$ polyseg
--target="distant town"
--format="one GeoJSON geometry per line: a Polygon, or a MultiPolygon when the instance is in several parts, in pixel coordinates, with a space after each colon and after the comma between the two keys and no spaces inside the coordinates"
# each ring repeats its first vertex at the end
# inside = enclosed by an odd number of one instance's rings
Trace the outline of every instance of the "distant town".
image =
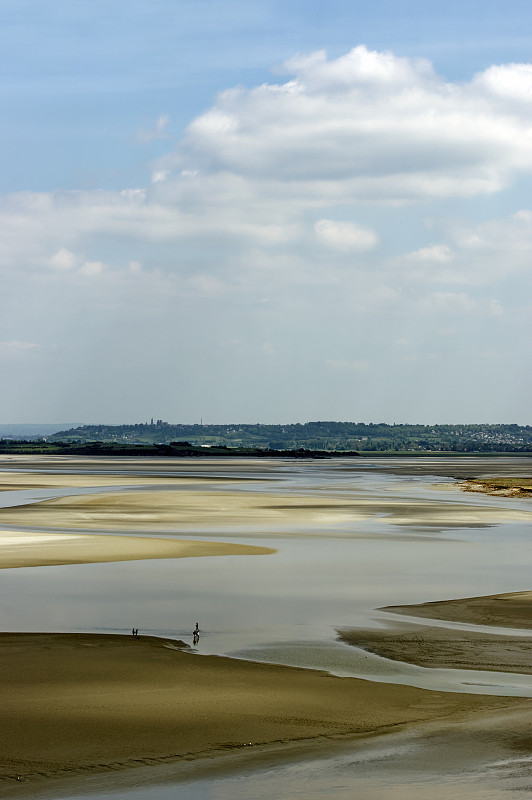
{"type": "Polygon", "coordinates": [[[5,448],[6,441],[38,440],[51,446],[55,444],[86,445],[100,443],[123,445],[155,445],[209,449],[230,448],[279,451],[298,451],[302,450],[335,452],[384,453],[532,453],[532,426],[520,426],[516,424],[488,424],[426,425],[323,421],[278,425],[258,424],[174,424],[156,418],[142,423],[123,425],[81,425],[57,431],[57,426],[0,426],[0,434],[5,448]]]}

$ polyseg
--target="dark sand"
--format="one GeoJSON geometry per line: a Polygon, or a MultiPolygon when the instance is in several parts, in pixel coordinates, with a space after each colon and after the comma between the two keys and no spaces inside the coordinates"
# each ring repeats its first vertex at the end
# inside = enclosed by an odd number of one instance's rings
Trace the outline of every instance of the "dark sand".
{"type": "Polygon", "coordinates": [[[437,626],[411,624],[406,621],[391,622],[383,629],[346,629],[339,631],[339,638],[347,643],[387,658],[428,667],[443,667],[532,674],[532,592],[518,592],[505,594],[424,603],[415,605],[389,606],[379,610],[410,616],[489,626],[531,629],[531,636],[512,636],[487,632],[459,630],[437,626]]]}
{"type": "Polygon", "coordinates": [[[257,752],[263,746],[347,736],[368,735],[431,720],[460,718],[471,713],[492,713],[498,709],[532,711],[530,701],[438,692],[332,676],[308,670],[190,654],[179,650],[179,643],[162,639],[112,635],[0,633],[0,689],[3,724],[0,728],[0,785],[7,791],[12,785],[15,796],[23,787],[17,777],[31,790],[54,778],[79,778],[97,773],[201,759],[242,750],[257,752]]]}
{"type": "Polygon", "coordinates": [[[532,630],[532,591],[527,591],[431,602],[409,605],[388,606],[380,609],[398,614],[482,625],[499,626],[528,629],[532,630]]]}

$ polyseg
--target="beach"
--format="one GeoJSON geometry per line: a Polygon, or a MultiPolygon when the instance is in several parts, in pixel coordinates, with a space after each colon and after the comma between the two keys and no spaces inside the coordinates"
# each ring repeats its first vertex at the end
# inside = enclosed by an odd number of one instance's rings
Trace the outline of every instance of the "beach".
{"type": "MultiPolygon", "coordinates": [[[[447,482],[473,469],[472,463],[385,461],[365,466],[339,461],[332,464],[216,461],[45,459],[39,463],[22,458],[0,461],[0,566],[4,579],[0,600],[5,633],[0,634],[2,708],[8,723],[0,733],[0,782],[4,796],[62,796],[72,787],[86,787],[112,774],[113,786],[133,786],[141,773],[147,787],[159,780],[175,781],[230,764],[245,770],[300,757],[305,750],[318,760],[340,746],[357,748],[402,732],[451,731],[458,739],[475,741],[475,731],[499,727],[502,745],[492,742],[490,753],[527,752],[532,699],[509,695],[503,683],[485,693],[476,671],[532,675],[532,636],[446,628],[446,619],[469,625],[529,629],[532,591],[487,592],[498,572],[503,586],[525,589],[529,571],[523,548],[532,516],[527,499],[463,495],[460,485],[447,482]],[[437,677],[418,687],[416,673],[405,674],[409,663],[424,668],[429,676],[444,669],[471,671],[471,676],[440,689],[437,677]],[[196,651],[190,649],[193,620],[200,618],[201,636],[196,651]],[[381,609],[386,617],[371,626],[351,624],[354,619],[368,620],[381,609]],[[376,670],[363,655],[373,653],[388,660],[376,670]],[[132,625],[141,629],[138,640],[129,633],[132,625]],[[445,587],[454,587],[447,601],[445,587]]],[[[493,464],[476,461],[477,472],[493,464]]]]}
{"type": "Polygon", "coordinates": [[[181,650],[179,642],[148,637],[32,633],[1,635],[0,691],[4,724],[0,729],[0,779],[4,797],[25,787],[32,793],[52,778],[81,780],[84,775],[200,759],[204,761],[225,752],[254,750],[289,742],[334,741],[335,737],[361,737],[435,720],[466,719],[468,715],[527,709],[532,715],[532,701],[435,692],[335,677],[312,671],[209,656],[197,656],[181,650]]]}

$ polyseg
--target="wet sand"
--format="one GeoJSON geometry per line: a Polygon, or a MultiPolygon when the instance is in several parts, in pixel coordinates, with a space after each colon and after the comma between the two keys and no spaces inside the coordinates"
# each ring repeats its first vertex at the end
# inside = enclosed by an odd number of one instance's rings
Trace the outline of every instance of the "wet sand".
{"type": "MultiPolygon", "coordinates": [[[[341,740],[447,720],[468,731],[494,716],[502,737],[514,736],[516,713],[523,729],[522,746],[527,753],[532,701],[432,691],[327,675],[312,671],[181,652],[171,640],[78,634],[0,634],[0,688],[4,726],[0,726],[0,785],[5,796],[36,796],[37,787],[71,779],[83,782],[91,775],[132,775],[132,767],[148,770],[154,779],[167,764],[212,763],[216,757],[253,756],[255,766],[265,752],[285,752],[295,745],[330,746],[341,740]]],[[[182,557],[188,547],[200,546],[188,555],[222,555],[216,547],[235,549],[235,545],[120,536],[81,535],[84,528],[157,531],[259,524],[281,533],[282,526],[315,526],[316,531],[340,522],[364,520],[379,514],[388,523],[429,528],[489,525],[502,520],[531,520],[530,512],[460,503],[382,499],[359,492],[352,496],[278,492],[273,482],[264,493],[230,491],[218,492],[205,481],[201,493],[186,485],[184,476],[167,479],[174,489],[158,490],[167,480],[155,474],[164,464],[141,462],[142,475],[112,475],[107,472],[123,466],[80,459],[81,467],[101,474],[67,475],[73,461],[65,458],[63,463],[43,460],[43,468],[65,469],[64,474],[27,473],[2,479],[3,488],[111,486],[158,483],[157,490],[66,497],[0,511],[0,523],[81,532],[45,535],[49,539],[31,540],[41,535],[22,530],[27,544],[14,548],[14,558],[34,550],[29,562],[12,565],[79,563],[82,548],[90,548],[92,561],[182,557]],[[106,558],[106,548],[124,547],[124,559],[106,558]],[[36,557],[54,557],[54,550],[73,561],[36,561],[36,557]],[[146,555],[163,551],[158,548],[175,548],[176,555],[146,555]]],[[[467,666],[508,670],[517,657],[509,637],[480,636],[463,642],[440,628],[437,634],[414,632],[398,622],[392,633],[396,640],[394,658],[426,657],[428,666],[467,666]]],[[[241,464],[219,465],[224,478],[240,480],[241,464]]],[[[201,474],[208,465],[186,463],[182,469],[196,470],[195,481],[220,478],[201,474]]],[[[526,592],[506,614],[513,628],[526,592]]],[[[519,662],[530,668],[530,640],[526,638],[519,662]]],[[[429,464],[415,464],[416,474],[441,474],[429,464]]],[[[488,608],[476,607],[477,622],[489,623],[488,608]]],[[[267,464],[249,465],[251,475],[266,471],[267,464]]],[[[16,531],[3,531],[5,546],[16,531]]],[[[406,606],[399,613],[412,614],[414,606],[406,606]]],[[[491,598],[471,598],[446,605],[491,598]]],[[[350,643],[363,646],[358,638],[350,643]]]]}
{"type": "MultiPolygon", "coordinates": [[[[338,631],[340,640],[384,657],[425,667],[465,669],[532,674],[532,637],[516,636],[417,624],[405,621],[389,622],[383,629],[344,629],[338,631]]],[[[527,629],[532,630],[532,591],[422,603],[415,605],[389,606],[379,609],[397,614],[478,625],[527,629]]]]}
{"type": "Polygon", "coordinates": [[[216,542],[118,536],[32,533],[23,533],[16,531],[0,531],[0,569],[27,567],[153,559],[185,558],[190,557],[234,555],[264,555],[274,553],[274,549],[249,545],[216,542]]]}
{"type": "Polygon", "coordinates": [[[426,618],[439,619],[479,625],[502,626],[516,628],[532,629],[532,591],[517,592],[430,602],[411,605],[388,606],[382,609],[393,613],[426,618]]]}
{"type": "Polygon", "coordinates": [[[85,775],[179,762],[237,752],[261,753],[261,749],[290,742],[333,741],[337,737],[369,735],[423,722],[520,709],[529,716],[532,712],[532,701],[426,691],[409,687],[378,684],[356,679],[332,677],[324,673],[209,656],[198,656],[179,650],[179,644],[171,640],[113,635],[0,633],[0,691],[4,724],[0,728],[0,783],[7,793],[11,784],[17,795],[56,777],[81,779],[85,775]]]}
{"type": "Polygon", "coordinates": [[[438,627],[402,623],[388,627],[384,630],[339,630],[339,638],[345,642],[386,658],[430,668],[468,669],[475,670],[532,674],[532,637],[514,637],[485,634],[475,631],[461,631],[438,627]]]}

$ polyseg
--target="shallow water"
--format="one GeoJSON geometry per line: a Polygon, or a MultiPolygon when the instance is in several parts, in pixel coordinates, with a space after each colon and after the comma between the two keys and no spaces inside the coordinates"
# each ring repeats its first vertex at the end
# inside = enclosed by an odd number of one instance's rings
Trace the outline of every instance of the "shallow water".
{"type": "MultiPolygon", "coordinates": [[[[0,575],[0,629],[8,631],[54,631],[128,632],[135,626],[143,633],[183,639],[192,645],[192,630],[197,620],[202,631],[197,651],[329,670],[341,674],[447,690],[532,696],[532,676],[421,668],[382,659],[336,641],[336,628],[382,624],[383,614],[375,611],[378,607],[530,589],[532,521],[468,527],[451,524],[389,524],[385,513],[377,511],[370,520],[329,521],[313,526],[295,522],[266,536],[264,526],[206,527],[187,535],[277,547],[279,551],[270,556],[197,558],[3,570],[0,575]]],[[[445,749],[457,740],[435,738],[432,744],[414,737],[391,747],[387,744],[358,745],[347,753],[242,775],[220,776],[171,787],[144,787],[137,792],[98,794],[98,798],[145,800],[264,797],[384,798],[391,795],[398,798],[500,797],[503,784],[520,797],[518,766],[493,768],[488,781],[471,764],[459,775],[442,773],[445,749]],[[434,754],[430,768],[422,768],[429,750],[434,754]]],[[[304,462],[253,464],[253,481],[243,481],[247,471],[241,466],[176,464],[150,468],[116,466],[106,474],[131,475],[131,486],[142,486],[142,475],[169,477],[176,475],[231,477],[236,482],[209,484],[209,491],[254,491],[370,499],[378,509],[383,500],[406,504],[423,501],[445,509],[479,508],[528,509],[526,501],[435,489],[449,478],[389,474],[381,469],[405,468],[405,458],[378,462],[304,462]]],[[[34,502],[47,497],[103,491],[99,489],[39,490],[0,493],[0,505],[34,502]]],[[[489,469],[493,473],[505,466],[490,458],[489,469]]],[[[126,486],[108,491],[129,491],[126,486]]]]}
{"type": "MultiPolygon", "coordinates": [[[[298,798],[338,800],[454,800],[461,798],[469,800],[504,800],[510,795],[517,800],[529,799],[532,780],[532,757],[518,755],[509,747],[502,746],[495,732],[486,726],[479,728],[472,736],[454,725],[413,732],[406,732],[378,737],[369,741],[360,741],[355,745],[338,742],[334,754],[311,755],[281,762],[274,758],[252,771],[248,769],[225,770],[216,768],[210,776],[156,785],[144,785],[140,777],[137,787],[92,793],[93,800],[231,800],[294,800],[298,798]]],[[[64,800],[81,800],[88,795],[70,794],[64,800]]]]}

